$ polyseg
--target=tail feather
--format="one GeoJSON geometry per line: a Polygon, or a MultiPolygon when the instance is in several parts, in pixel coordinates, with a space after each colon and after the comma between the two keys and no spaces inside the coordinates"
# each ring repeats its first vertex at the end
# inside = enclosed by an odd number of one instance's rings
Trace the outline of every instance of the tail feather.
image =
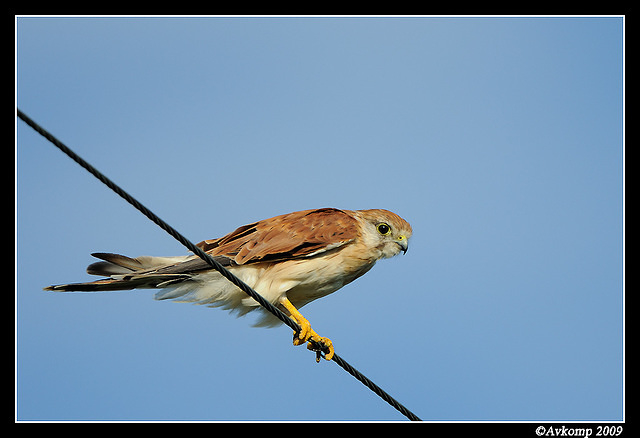
{"type": "Polygon", "coordinates": [[[136,259],[122,255],[109,253],[93,253],[91,255],[102,260],[101,262],[95,262],[87,267],[87,273],[94,275],[103,275],[108,276],[116,274],[125,274],[133,272],[137,270],[142,270],[143,268],[142,264],[136,259]]]}
{"type": "MultiPolygon", "coordinates": [[[[53,285],[43,289],[48,291],[73,292],[113,291],[156,288],[155,300],[172,300],[216,307],[232,311],[240,316],[255,310],[260,310],[261,316],[255,325],[260,326],[277,326],[281,322],[268,312],[264,311],[258,303],[225,278],[207,263],[195,255],[176,257],[156,257],[144,256],[133,258],[117,254],[105,253],[95,253],[91,255],[102,260],[89,265],[87,269],[88,274],[107,276],[99,280],[89,282],[53,285]]],[[[250,265],[237,274],[242,273],[241,279],[255,289],[263,267],[250,265]]],[[[232,270],[236,265],[232,259],[222,256],[214,256],[215,261],[232,270]]]]}
{"type": "Polygon", "coordinates": [[[208,268],[207,264],[192,256],[166,257],[158,257],[144,256],[133,258],[118,254],[106,253],[94,253],[93,256],[102,260],[89,265],[87,269],[88,274],[106,276],[107,278],[91,282],[65,284],[49,286],[43,289],[50,291],[104,291],[127,290],[139,288],[155,288],[166,287],[192,278],[191,273],[208,268]]]}
{"type": "Polygon", "coordinates": [[[87,292],[104,291],[109,291],[130,290],[138,288],[155,288],[164,283],[170,281],[174,282],[183,281],[190,276],[164,276],[160,278],[142,277],[127,279],[104,279],[91,282],[53,285],[43,289],[48,291],[71,292],[83,291],[87,292]]]}

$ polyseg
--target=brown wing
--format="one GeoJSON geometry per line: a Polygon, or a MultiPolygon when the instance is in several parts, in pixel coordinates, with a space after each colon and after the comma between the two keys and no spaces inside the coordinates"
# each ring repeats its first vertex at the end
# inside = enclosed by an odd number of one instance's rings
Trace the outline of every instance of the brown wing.
{"type": "Polygon", "coordinates": [[[346,211],[330,208],[324,208],[296,212],[283,215],[246,225],[221,238],[200,242],[197,246],[214,256],[222,256],[230,258],[237,264],[244,264],[265,261],[270,261],[311,256],[341,246],[354,240],[358,234],[358,221],[346,211]]]}

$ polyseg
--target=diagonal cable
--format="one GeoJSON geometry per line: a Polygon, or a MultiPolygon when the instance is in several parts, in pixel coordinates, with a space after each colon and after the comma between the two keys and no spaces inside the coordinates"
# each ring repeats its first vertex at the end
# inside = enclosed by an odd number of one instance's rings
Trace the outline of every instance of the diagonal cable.
{"type": "MultiPolygon", "coordinates": [[[[19,118],[86,170],[125,200],[149,219],[206,262],[213,268],[256,301],[280,320],[296,332],[300,331],[300,327],[297,323],[233,274],[155,214],[69,148],[25,114],[18,108],[17,113],[19,118]]],[[[335,353],[332,360],[410,420],[415,421],[421,421],[418,417],[335,353]]],[[[323,347],[317,346],[317,355],[323,347]]]]}

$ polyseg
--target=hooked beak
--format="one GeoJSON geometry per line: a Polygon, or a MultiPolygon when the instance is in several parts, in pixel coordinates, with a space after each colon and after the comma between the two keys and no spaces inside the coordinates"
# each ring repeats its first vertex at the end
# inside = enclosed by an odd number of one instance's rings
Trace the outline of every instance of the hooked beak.
{"type": "Polygon", "coordinates": [[[401,237],[398,241],[397,239],[396,242],[400,247],[403,252],[405,255],[408,249],[408,240],[406,237],[402,236],[401,237]]]}

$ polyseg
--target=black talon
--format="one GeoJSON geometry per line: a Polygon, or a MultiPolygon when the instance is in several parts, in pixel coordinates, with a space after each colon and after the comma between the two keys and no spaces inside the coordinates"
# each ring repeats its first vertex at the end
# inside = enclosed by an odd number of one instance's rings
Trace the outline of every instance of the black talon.
{"type": "Polygon", "coordinates": [[[316,352],[316,362],[319,363],[321,358],[323,357],[323,353],[326,354],[330,353],[330,348],[323,344],[323,343],[312,340],[310,340],[309,339],[307,348],[312,351],[316,352]]]}

